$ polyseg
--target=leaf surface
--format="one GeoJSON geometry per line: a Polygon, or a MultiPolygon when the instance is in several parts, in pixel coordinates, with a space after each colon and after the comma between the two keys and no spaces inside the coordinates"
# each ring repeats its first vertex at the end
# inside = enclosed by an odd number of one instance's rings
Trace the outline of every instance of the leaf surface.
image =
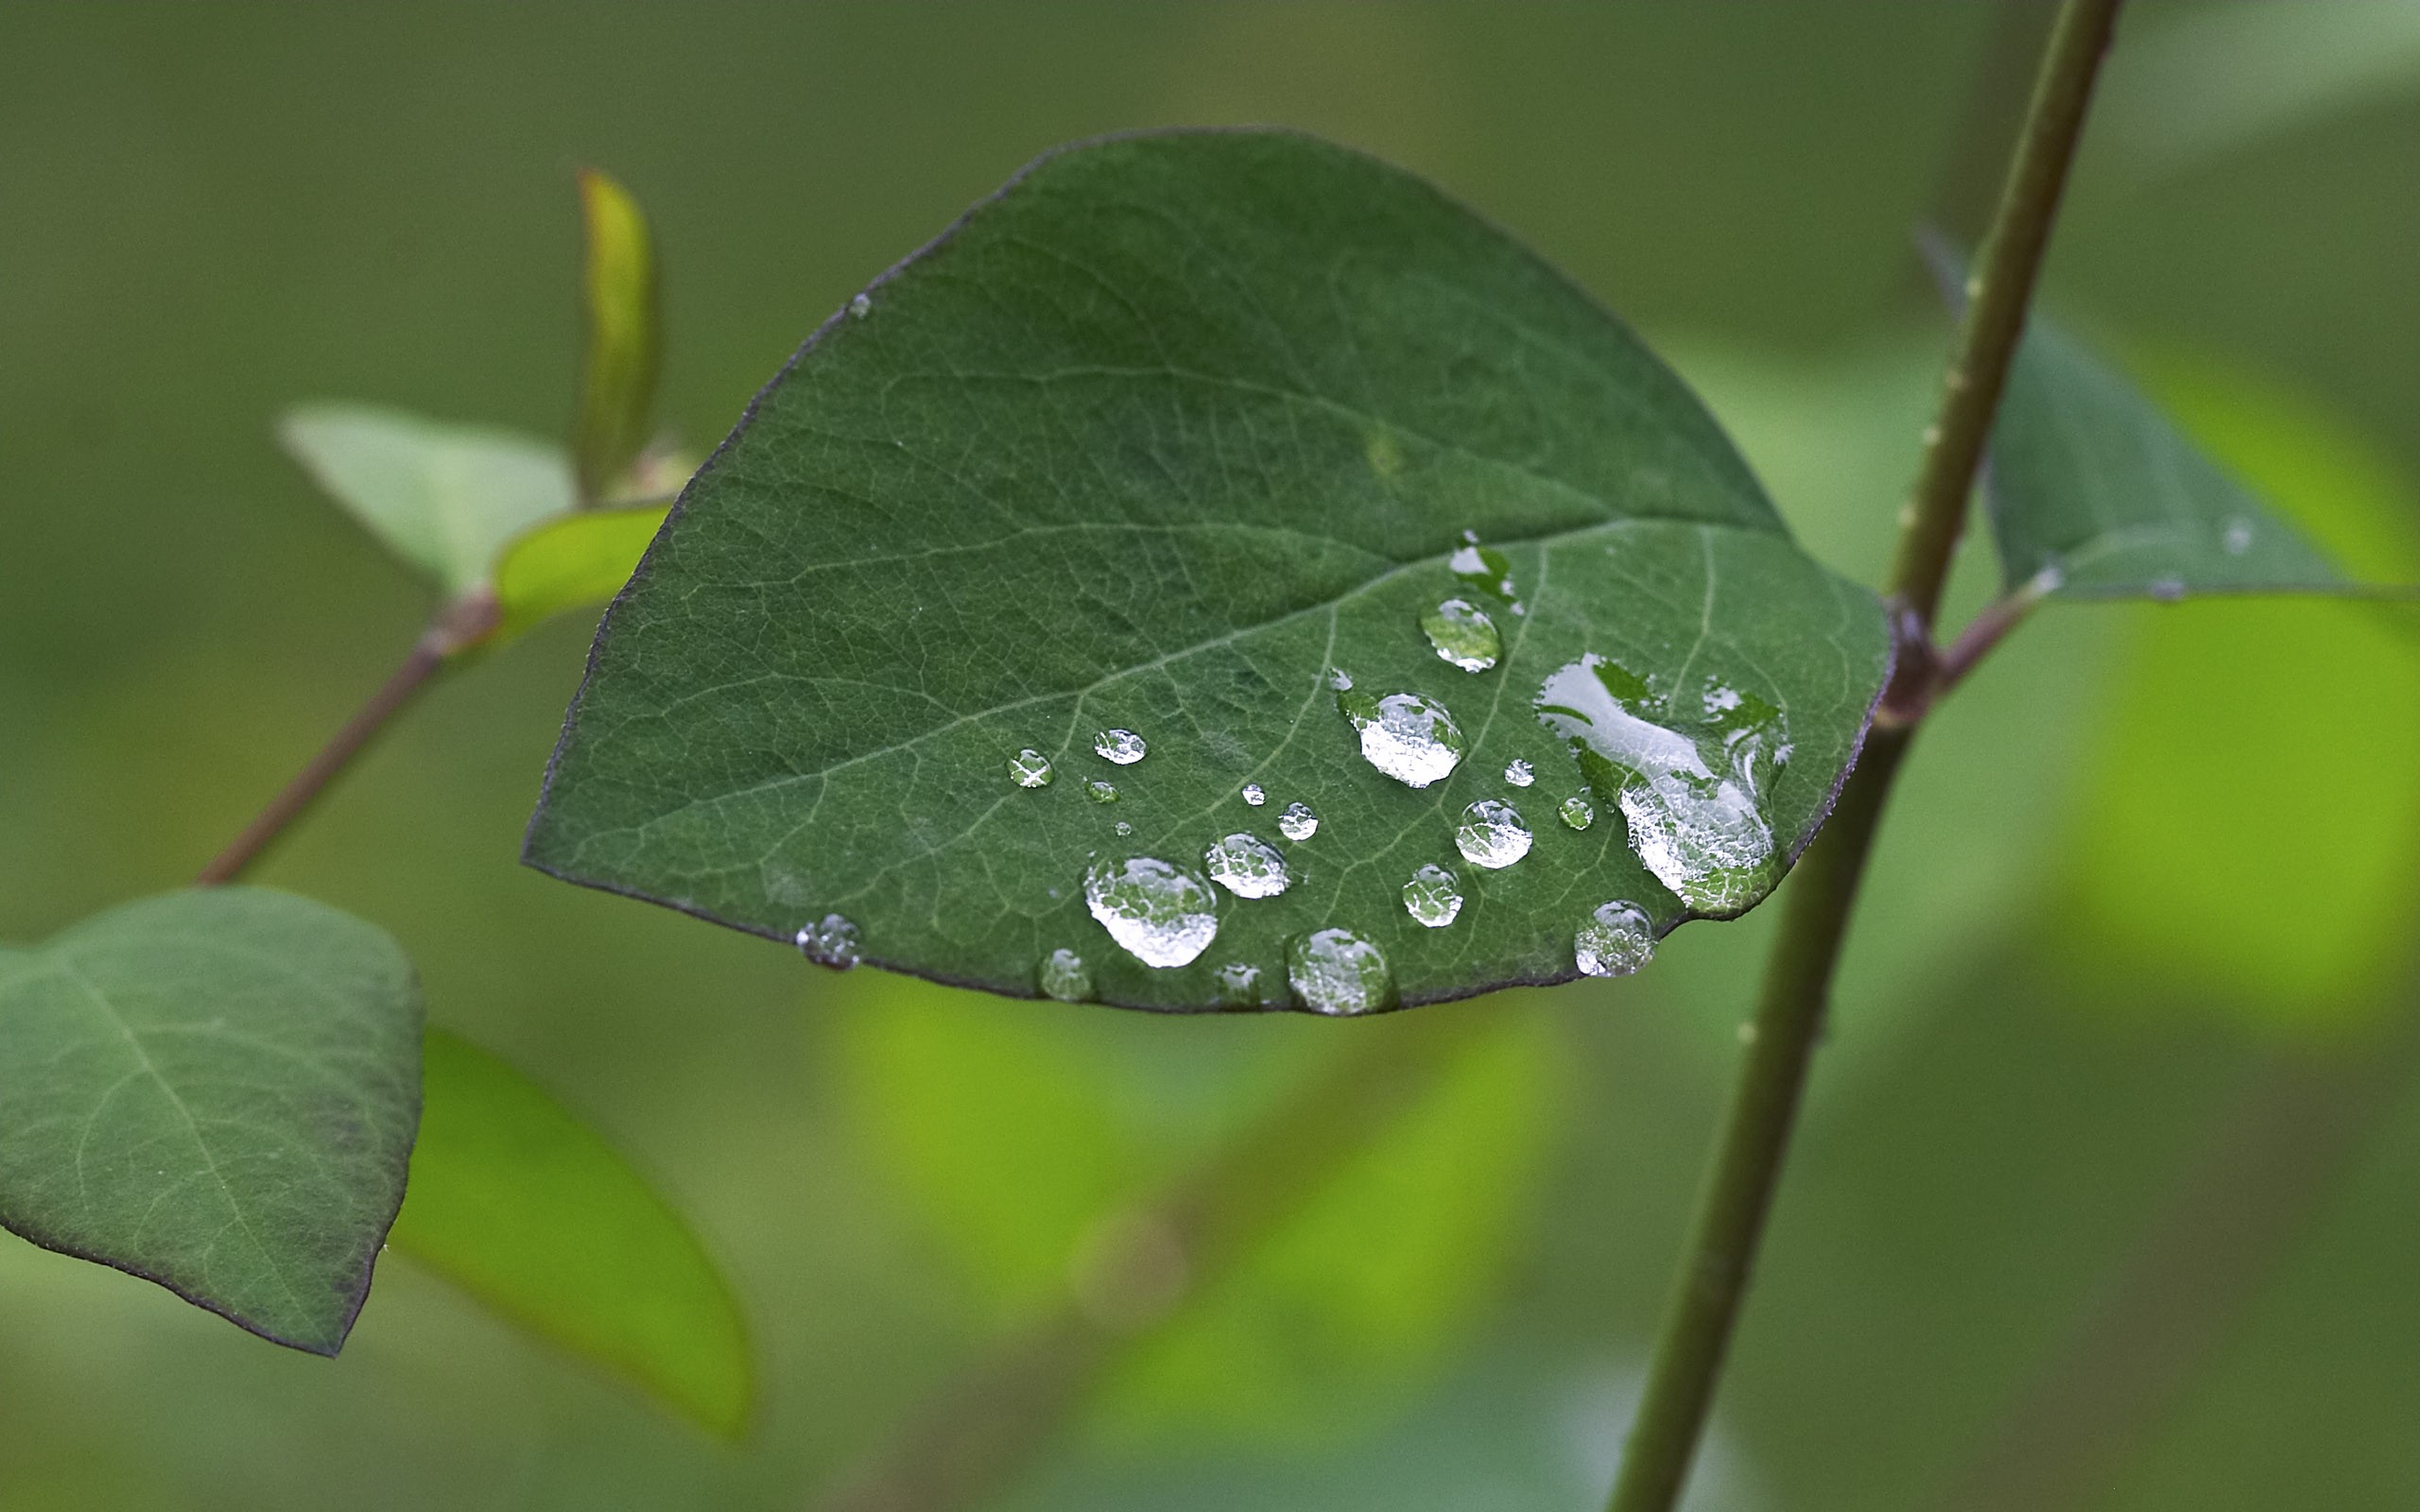
{"type": "Polygon", "coordinates": [[[1125,138],[1050,155],[823,326],[693,482],[605,625],[533,824],[527,857],[544,869],[784,939],[834,919],[873,963],[1024,995],[1054,950],[1073,951],[1106,1001],[1163,1008],[1284,1005],[1289,950],[1340,928],[1379,948],[1392,973],[1361,997],[1373,1007],[1572,976],[1575,933],[1603,902],[1635,902],[1656,927],[1748,907],[1811,834],[1855,749],[1889,656],[1878,603],[1805,557],[1704,409],[1627,330],[1527,250],[1421,181],[1357,154],[1288,132],[1200,132],[1125,138]],[[1593,827],[1566,831],[1554,814],[1584,785],[1571,730],[1540,717],[1559,673],[1608,730],[1630,713],[1683,730],[1671,760],[1704,763],[1697,803],[1731,803],[1766,840],[1717,887],[1685,863],[1652,873],[1625,837],[1632,777],[1599,762],[1593,827]],[[1464,747],[1449,774],[1416,788],[1381,773],[1332,682],[1340,669],[1383,750],[1407,706],[1446,709],[1464,747]],[[1107,934],[1086,894],[1094,866],[1155,894],[1191,922],[1137,954],[1107,934]],[[1282,856],[1290,884],[1273,898],[1208,893],[1206,850],[1241,833],[1282,856]],[[1493,870],[1458,855],[1459,821],[1481,799],[1513,805],[1535,842],[1518,863],[1493,870]],[[1443,661],[1422,628],[1453,599],[1491,617],[1501,655],[1483,672],[1443,661]],[[1451,869],[1465,902],[1446,928],[1413,922],[1402,890],[1425,865],[1451,869]],[[1136,731],[1149,753],[1130,765],[1095,755],[1098,733],[1136,731]],[[1021,788],[1008,765],[1028,748],[1051,763],[1054,782],[1021,788]],[[1321,820],[1305,839],[1277,822],[1298,801],[1321,820]],[[1220,971],[1258,973],[1254,989],[1222,988],[1220,971]],[[1723,796],[1726,765],[1756,766],[1723,796]]]}
{"type": "Polygon", "coordinates": [[[431,577],[451,597],[488,583],[505,542],[538,523],[574,508],[577,497],[570,466],[560,448],[509,431],[437,421],[392,409],[348,404],[322,404],[295,407],[280,422],[280,440],[315,481],[398,558],[431,577]]]}
{"type": "Polygon", "coordinates": [[[38,948],[0,948],[0,1222],[36,1244],[140,1275],[269,1339],[318,1353],[336,1353],[367,1293],[374,1257],[400,1203],[419,1106],[420,991],[408,959],[385,932],[323,905],[275,892],[228,886],[149,898],[95,916],[38,948]]]}
{"type": "Polygon", "coordinates": [[[728,1438],[745,1429],[754,1389],[747,1331],[732,1290],[687,1224],[608,1143],[541,1089],[496,1057],[451,1033],[432,1029],[425,1039],[424,1120],[412,1160],[409,1196],[394,1227],[392,1244],[528,1330],[635,1383],[692,1420],[728,1438]]]}

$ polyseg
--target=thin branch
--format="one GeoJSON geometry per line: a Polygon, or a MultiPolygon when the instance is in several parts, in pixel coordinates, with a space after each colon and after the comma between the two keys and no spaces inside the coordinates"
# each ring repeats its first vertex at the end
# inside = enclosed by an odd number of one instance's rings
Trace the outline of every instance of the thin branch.
{"type": "MultiPolygon", "coordinates": [[[[1795,870],[1731,1109],[1705,1185],[1609,1506],[1611,1512],[1670,1512],[1685,1482],[1749,1280],[1758,1239],[1772,1200],[1859,882],[1893,779],[1916,728],[1912,718],[1877,723],[1830,819],[1795,870]]],[[[1903,667],[1886,702],[1905,709],[1902,685],[1932,688],[1938,677],[1929,633],[1977,469],[2028,307],[2093,84],[2120,0],[2068,0],[2057,22],[2008,179],[1905,523],[1891,584],[1903,667]]]]}
{"type": "Polygon", "coordinates": [[[442,610],[395,669],[319,751],[271,800],[197,876],[197,885],[217,885],[236,880],[303,813],[416,696],[452,656],[484,639],[494,629],[498,610],[493,595],[480,592],[463,596],[442,610]]]}

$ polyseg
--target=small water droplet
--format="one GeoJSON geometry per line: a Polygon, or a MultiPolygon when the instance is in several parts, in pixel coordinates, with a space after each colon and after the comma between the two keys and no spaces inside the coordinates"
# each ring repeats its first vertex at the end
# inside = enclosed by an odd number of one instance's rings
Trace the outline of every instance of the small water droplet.
{"type": "Polygon", "coordinates": [[[1262,1005],[1259,969],[1244,962],[1230,962],[1218,967],[1214,974],[1217,1003],[1222,1007],[1256,1007],[1262,1005]]]}
{"type": "Polygon", "coordinates": [[[1512,866],[1530,852],[1533,837],[1514,806],[1498,799],[1481,799],[1466,807],[1455,833],[1457,848],[1467,861],[1487,869],[1499,869],[1512,866]]]}
{"type": "Polygon", "coordinates": [[[2245,554],[2253,543],[2254,536],[2253,526],[2249,521],[2238,518],[2229,522],[2222,536],[2222,548],[2229,556],[2240,556],[2245,554]]]}
{"type": "Polygon", "coordinates": [[[1656,941],[1651,920],[1642,908],[1628,901],[1618,900],[1600,904],[1575,934],[1575,955],[1579,971],[1589,976],[1617,976],[1634,973],[1653,956],[1656,941]]]}
{"type": "Polygon", "coordinates": [[[1208,848],[1203,858],[1211,878],[1239,897],[1249,899],[1270,898],[1284,892],[1292,882],[1284,857],[1270,845],[1249,833],[1229,833],[1208,848]]]}
{"type": "Polygon", "coordinates": [[[1255,807],[1263,805],[1267,800],[1266,791],[1259,783],[1252,782],[1245,785],[1241,790],[1241,796],[1247,804],[1255,807]]]}
{"type": "Polygon", "coordinates": [[[1096,779],[1088,781],[1085,787],[1086,794],[1094,802],[1105,804],[1118,801],[1119,794],[1115,786],[1109,782],[1096,779]]]}
{"type": "Polygon", "coordinates": [[[1504,781],[1510,785],[1525,788],[1530,786],[1534,781],[1534,770],[1530,763],[1525,760],[1516,759],[1508,764],[1503,772],[1504,781]]]}
{"type": "Polygon", "coordinates": [[[1063,948],[1053,951],[1040,965],[1037,974],[1039,988],[1047,996],[1062,1002],[1076,1003],[1089,1001],[1095,994],[1095,985],[1086,963],[1073,951],[1063,948]]]}
{"type": "Polygon", "coordinates": [[[1306,841],[1316,834],[1321,822],[1315,812],[1305,802],[1296,801],[1284,810],[1279,818],[1279,828],[1288,839],[1297,842],[1306,841]]]}
{"type": "Polygon", "coordinates": [[[1465,587],[1508,601],[1517,596],[1508,558],[1500,552],[1478,544],[1475,533],[1465,531],[1464,543],[1448,556],[1447,568],[1465,587]]]}
{"type": "Polygon", "coordinates": [[[1457,877],[1447,868],[1431,864],[1421,867],[1401,889],[1405,909],[1414,920],[1427,928],[1441,928],[1453,923],[1465,901],[1457,877]]]}
{"type": "Polygon", "coordinates": [[[1094,749],[1098,756],[1115,765],[1130,765],[1144,759],[1148,748],[1143,737],[1132,730],[1123,729],[1111,729],[1098,731],[1094,738],[1094,749]]]}
{"type": "Polygon", "coordinates": [[[1297,1004],[1310,1011],[1332,1016],[1355,1015],[1392,1005],[1394,989],[1390,966],[1378,946],[1346,930],[1332,927],[1293,940],[1288,954],[1288,979],[1297,1004]]]}
{"type": "Polygon", "coordinates": [[[2186,595],[2187,588],[2182,579],[2174,576],[2164,576],[2149,583],[2146,588],[2150,597],[2156,601],[2164,603],[2173,603],[2181,601],[2186,595]]]}
{"type": "Polygon", "coordinates": [[[1398,693],[1376,699],[1366,694],[1349,691],[1339,695],[1338,705],[1358,733],[1361,755],[1381,773],[1413,788],[1426,787],[1450,774],[1461,759],[1466,744],[1448,710],[1415,694],[1398,693]]]}
{"type": "Polygon", "coordinates": [[[1574,831],[1584,831],[1592,825],[1597,815],[1594,806],[1584,794],[1573,794],[1564,799],[1558,808],[1558,816],[1566,827],[1574,831]]]}
{"type": "Polygon", "coordinates": [[[1119,946],[1148,966],[1165,969],[1186,966],[1209,947],[1217,933],[1216,896],[1209,883],[1188,869],[1148,856],[1098,861],[1086,871],[1085,891],[1088,909],[1119,946]]]}
{"type": "Polygon", "coordinates": [[[1055,773],[1049,760],[1036,750],[1028,747],[1008,760],[1007,768],[1010,776],[1018,786],[1029,789],[1046,786],[1052,782],[1055,773]]]}
{"type": "Polygon", "coordinates": [[[1120,819],[1115,824],[1115,833],[1121,836],[1130,836],[1134,833],[1132,823],[1120,819]]]}
{"type": "Polygon", "coordinates": [[[798,948],[812,963],[838,971],[845,971],[856,965],[859,959],[859,935],[856,925],[845,917],[836,913],[826,915],[820,920],[799,930],[793,940],[798,948]]]}
{"type": "Polygon", "coordinates": [[[861,292],[853,297],[849,304],[850,315],[855,318],[862,319],[871,313],[873,303],[868,294],[861,292]]]}
{"type": "Polygon", "coordinates": [[[1501,653],[1501,639],[1491,618],[1482,610],[1463,598],[1449,598],[1418,622],[1439,658],[1466,672],[1482,672],[1495,666],[1501,653]]]}
{"type": "Polygon", "coordinates": [[[1328,684],[1332,691],[1340,692],[1350,691],[1355,686],[1354,679],[1348,672],[1340,667],[1331,667],[1327,676],[1328,684]]]}

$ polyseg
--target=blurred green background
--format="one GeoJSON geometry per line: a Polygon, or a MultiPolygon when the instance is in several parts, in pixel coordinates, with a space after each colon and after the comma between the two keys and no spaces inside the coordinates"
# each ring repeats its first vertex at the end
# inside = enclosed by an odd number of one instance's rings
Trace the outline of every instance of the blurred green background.
{"type": "MultiPolygon", "coordinates": [[[[419,630],[423,592],[305,483],[269,437],[288,403],[346,397],[557,435],[568,424],[577,349],[575,165],[616,173],[655,218],[670,333],[663,410],[692,447],[709,446],[814,324],[1042,147],[1105,129],[1168,123],[1290,122],[1423,170],[1535,244],[1648,332],[1720,412],[1817,553],[1875,577],[1946,337],[1907,249],[1919,218],[1976,232],[2047,6],[5,6],[0,26],[0,938],[33,939],[114,901],[182,883],[344,715],[419,630]]],[[[1734,1509],[2405,1507],[2420,1503],[2420,1062],[2409,1026],[2420,989],[2420,640],[2411,620],[2323,603],[2049,610],[1929,728],[1887,833],[1694,1504],[1734,1509]]],[[[695,1219],[750,1311],[764,1386],[753,1435],[721,1445],[546,1349],[393,1255],[339,1360],[280,1351],[131,1279],[0,1239],[0,1508],[802,1507],[999,1331],[1059,1289],[1087,1230],[1347,1036],[1405,1033],[1400,1022],[1162,1022],[813,971],[785,950],[522,870],[514,851],[591,627],[564,622],[444,682],[259,874],[385,924],[419,959],[435,1020],[501,1052],[609,1132],[695,1219]]],[[[1508,1026],[1253,1265],[1142,1349],[1004,1507],[1570,1508],[1593,1506],[1668,1275],[1770,919],[1686,930],[1642,978],[1424,1011],[1493,1015],[1508,1026]]],[[[2142,6],[2128,18],[2048,278],[2050,305],[2137,361],[2218,452],[2369,572],[2411,572],[2420,523],[2420,7],[2142,6]]]]}

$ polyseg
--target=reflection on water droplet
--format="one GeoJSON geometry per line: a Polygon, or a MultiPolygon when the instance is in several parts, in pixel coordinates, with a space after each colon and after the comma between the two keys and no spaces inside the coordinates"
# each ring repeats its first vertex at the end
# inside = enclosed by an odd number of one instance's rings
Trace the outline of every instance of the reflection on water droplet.
{"type": "Polygon", "coordinates": [[[1288,951],[1288,979],[1297,1004],[1310,1011],[1334,1016],[1360,1014],[1392,1005],[1394,990],[1391,969],[1378,946],[1346,930],[1334,927],[1294,939],[1288,951]]]}
{"type": "Polygon", "coordinates": [[[1586,831],[1596,818],[1596,809],[1584,794],[1573,794],[1564,799],[1558,809],[1558,816],[1566,827],[1574,831],[1586,831]]]}
{"type": "Polygon", "coordinates": [[[1643,968],[1652,956],[1656,943],[1652,924],[1645,911],[1633,902],[1616,900],[1599,905],[1575,934],[1575,953],[1578,969],[1582,974],[1600,977],[1629,975],[1643,968]]]}
{"type": "Polygon", "coordinates": [[[1512,786],[1525,788],[1531,785],[1534,780],[1534,769],[1529,761],[1516,759],[1508,764],[1503,773],[1504,781],[1512,786]]]}
{"type": "Polygon", "coordinates": [[[1412,788],[1426,787],[1450,774],[1465,750],[1463,736],[1445,707],[1407,692],[1375,698],[1364,693],[1348,691],[1338,695],[1338,705],[1358,733],[1361,754],[1380,772],[1412,788]]]}
{"type": "Polygon", "coordinates": [[[837,971],[845,971],[856,965],[859,959],[859,935],[856,925],[845,917],[836,913],[827,915],[820,920],[798,931],[793,942],[810,962],[837,971]]]}
{"type": "Polygon", "coordinates": [[[868,294],[861,292],[853,297],[849,304],[849,311],[853,318],[862,319],[870,314],[872,307],[872,301],[868,294]]]}
{"type": "Polygon", "coordinates": [[[1085,873],[1085,893],[1088,909],[1120,947],[1148,966],[1164,969],[1185,966],[1205,951],[1217,934],[1216,896],[1208,883],[1187,869],[1150,856],[1098,861],[1085,873]]]}
{"type": "Polygon", "coordinates": [[[1270,898],[1285,892],[1291,880],[1284,858],[1271,845],[1248,833],[1229,833],[1207,849],[1203,859],[1211,878],[1239,897],[1249,899],[1270,898]]]}
{"type": "Polygon", "coordinates": [[[1332,691],[1342,692],[1351,690],[1355,685],[1354,680],[1350,674],[1341,668],[1331,668],[1328,673],[1328,684],[1332,691]]]}
{"type": "Polygon", "coordinates": [[[2229,522],[2225,528],[2221,542],[2223,550],[2230,556],[2240,556],[2246,553],[2252,544],[2254,537],[2253,526],[2249,521],[2238,518],[2229,522]]]}
{"type": "Polygon", "coordinates": [[[1501,653],[1501,639],[1491,618],[1481,610],[1462,598],[1450,598],[1418,621],[1438,657],[1467,672],[1482,672],[1495,666],[1501,653]]]}
{"type": "Polygon", "coordinates": [[[1457,877],[1450,869],[1431,864],[1421,867],[1401,889],[1405,909],[1414,920],[1426,927],[1441,928],[1453,923],[1464,902],[1457,877]]]}
{"type": "Polygon", "coordinates": [[[1221,1007],[1256,1007],[1262,1005],[1259,969],[1244,962],[1229,962],[1219,967],[1215,972],[1216,1000],[1221,1007]]]}
{"type": "Polygon", "coordinates": [[[1050,783],[1055,774],[1050,762],[1037,750],[1028,747],[1021,750],[1008,761],[1008,772],[1016,785],[1028,789],[1043,787],[1050,783]]]}
{"type": "Polygon", "coordinates": [[[1087,782],[1085,788],[1088,797],[1098,803],[1110,803],[1117,801],[1119,794],[1115,786],[1110,782],[1102,780],[1092,780],[1087,782]]]}
{"type": "Polygon", "coordinates": [[[1500,869],[1512,866],[1529,853],[1533,837],[1514,806],[1498,799],[1482,799],[1466,807],[1455,833],[1457,847],[1466,860],[1487,869],[1500,869]]]}
{"type": "Polygon", "coordinates": [[[1115,833],[1121,836],[1131,836],[1133,833],[1133,827],[1132,823],[1121,819],[1115,824],[1115,833]]]}
{"type": "Polygon", "coordinates": [[[1247,804],[1255,807],[1263,805],[1267,799],[1265,789],[1259,783],[1252,782],[1245,785],[1241,790],[1241,796],[1247,804]]]}
{"type": "Polygon", "coordinates": [[[1288,839],[1298,842],[1306,841],[1316,833],[1321,822],[1315,812],[1305,802],[1297,801],[1291,804],[1280,815],[1279,827],[1288,839]]]}
{"type": "Polygon", "coordinates": [[[1094,741],[1094,749],[1098,756],[1116,765],[1127,765],[1142,761],[1147,753],[1147,745],[1143,738],[1132,730],[1121,729],[1111,729],[1097,732],[1094,741]]]}
{"type": "Polygon", "coordinates": [[[1780,711],[1761,698],[1718,684],[1693,701],[1703,716],[1681,717],[1642,679],[1602,657],[1591,655],[1561,667],[1546,679],[1534,703],[1540,721],[1567,741],[1583,775],[1599,799],[1617,804],[1627,821],[1629,843],[1648,870],[1696,911],[1718,915],[1737,914],[1769,892],[1781,872],[1772,831],[1761,808],[1772,748],[1788,743],[1780,711]]]}
{"type": "Polygon", "coordinates": [[[1448,557],[1447,568],[1465,587],[1508,601],[1514,598],[1515,591],[1508,558],[1500,552],[1478,544],[1475,533],[1465,531],[1464,543],[1448,557]]]}
{"type": "Polygon", "coordinates": [[[1075,1003],[1088,1001],[1094,996],[1095,986],[1088,968],[1080,955],[1068,949],[1062,948],[1053,951],[1040,965],[1037,975],[1039,988],[1046,996],[1063,1002],[1075,1003]]]}

